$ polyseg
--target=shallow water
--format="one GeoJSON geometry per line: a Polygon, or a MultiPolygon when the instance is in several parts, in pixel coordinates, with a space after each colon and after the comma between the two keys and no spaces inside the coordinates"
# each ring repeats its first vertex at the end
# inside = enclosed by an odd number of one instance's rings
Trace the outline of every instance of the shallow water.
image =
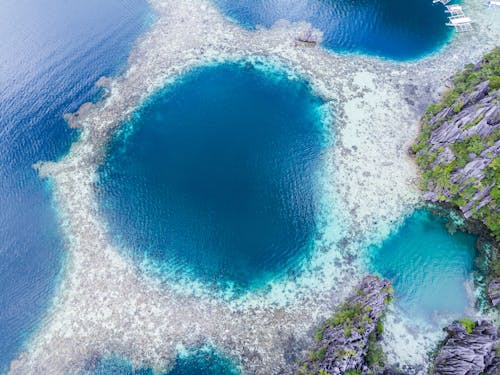
{"type": "Polygon", "coordinates": [[[176,364],[172,370],[166,373],[168,375],[239,375],[240,373],[231,362],[212,351],[199,351],[183,357],[178,358],[176,364]]]}
{"type": "MultiPolygon", "coordinates": [[[[190,351],[178,357],[175,364],[171,370],[163,374],[165,375],[238,375],[241,373],[234,364],[216,352],[208,348],[204,348],[194,351],[190,351]]],[[[133,369],[131,363],[125,360],[113,358],[99,361],[96,366],[88,371],[84,371],[83,374],[88,375],[153,375],[153,369],[133,369]]]]}
{"type": "Polygon", "coordinates": [[[269,27],[281,18],[293,21],[307,21],[324,33],[324,46],[335,51],[346,52],[359,52],[398,60],[413,59],[432,52],[442,46],[450,38],[451,30],[444,24],[448,21],[442,4],[434,4],[429,0],[415,0],[408,2],[397,0],[326,0],[301,0],[291,2],[287,0],[214,0],[217,5],[229,16],[247,27],[254,27],[258,25],[269,27]]]}
{"type": "Polygon", "coordinates": [[[315,175],[321,166],[320,157],[326,146],[320,108],[323,102],[312,95],[310,89],[303,81],[289,80],[284,72],[265,72],[249,64],[229,64],[200,68],[184,77],[172,87],[158,94],[136,114],[135,120],[121,131],[110,147],[108,160],[100,170],[100,194],[104,213],[114,234],[139,258],[148,258],[163,266],[166,272],[192,276],[209,284],[233,285],[239,291],[260,285],[277,273],[293,271],[297,260],[309,253],[315,230],[317,190],[315,175]]]}
{"type": "Polygon", "coordinates": [[[63,247],[51,199],[49,183],[40,180],[31,165],[38,161],[55,159],[66,152],[76,133],[68,128],[61,115],[76,110],[81,104],[94,98],[99,93],[92,86],[100,76],[119,72],[125,62],[133,41],[146,27],[148,8],[146,2],[127,2],[112,0],[104,3],[94,0],[76,3],[58,0],[40,2],[7,0],[2,2],[0,14],[0,43],[1,47],[0,84],[0,374],[15,356],[23,342],[36,326],[52,295],[54,283],[60,270],[63,247]]]}
{"type": "Polygon", "coordinates": [[[416,210],[403,224],[400,229],[383,242],[380,247],[371,249],[371,268],[393,282],[395,290],[395,304],[409,317],[413,320],[420,320],[426,323],[438,324],[441,317],[464,314],[466,308],[472,304],[465,285],[472,273],[475,251],[475,236],[461,232],[449,233],[446,218],[432,215],[428,210],[416,210]]]}

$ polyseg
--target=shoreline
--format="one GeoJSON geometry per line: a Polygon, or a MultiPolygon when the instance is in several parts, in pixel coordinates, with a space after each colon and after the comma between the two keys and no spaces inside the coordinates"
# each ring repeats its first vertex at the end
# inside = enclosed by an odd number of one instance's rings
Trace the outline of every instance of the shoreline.
{"type": "MultiPolygon", "coordinates": [[[[160,285],[146,275],[136,272],[136,267],[111,245],[104,222],[99,215],[93,188],[97,166],[112,132],[153,93],[193,67],[204,64],[259,56],[288,67],[310,83],[314,93],[331,103],[336,121],[334,128],[334,144],[326,175],[336,177],[328,186],[324,200],[334,200],[335,218],[344,218],[346,229],[338,229],[329,217],[323,246],[339,250],[339,243],[347,243],[346,253],[360,254],[367,244],[383,239],[420,198],[413,182],[416,176],[416,167],[406,152],[416,135],[420,107],[431,101],[444,79],[488,48],[488,42],[481,43],[482,48],[467,56],[464,52],[476,45],[468,36],[459,35],[439,53],[413,63],[396,63],[362,56],[340,55],[320,49],[298,49],[289,45],[298,31],[307,27],[305,23],[278,22],[273,28],[248,31],[230,23],[207,2],[152,1],[158,15],[150,30],[140,37],[130,56],[127,69],[122,76],[97,81],[110,92],[100,103],[85,104],[74,114],[68,116],[68,125],[82,129],[79,140],[72,145],[69,154],[57,162],[38,164],[40,176],[52,178],[65,238],[70,241],[67,265],[50,314],[24,354],[11,366],[11,373],[28,373],[54,371],[64,373],[81,365],[90,354],[117,351],[130,358],[133,364],[149,365],[155,369],[167,367],[170,360],[175,357],[178,343],[188,346],[209,339],[241,359],[248,372],[265,373],[289,367],[282,351],[287,345],[284,335],[301,339],[320,317],[328,314],[356,283],[353,270],[360,279],[362,272],[358,266],[343,266],[338,275],[330,273],[337,258],[332,250],[323,256],[319,252],[308,264],[310,271],[295,283],[279,281],[271,284],[271,292],[247,296],[245,301],[224,304],[208,295],[185,295],[160,285]],[[169,34],[178,37],[172,44],[163,43],[169,34]],[[408,99],[405,92],[414,93],[420,100],[408,99]],[[189,36],[180,32],[187,27],[193,32],[189,36]],[[460,47],[457,55],[450,49],[454,44],[460,47]],[[361,207],[358,201],[360,195],[367,199],[361,207]],[[430,74],[440,78],[428,84],[430,74]],[[319,280],[318,266],[324,277],[319,280]],[[137,307],[131,312],[129,302],[137,307]],[[52,347],[62,348],[56,354],[52,347]]],[[[487,36],[475,30],[475,37],[487,36]]]]}

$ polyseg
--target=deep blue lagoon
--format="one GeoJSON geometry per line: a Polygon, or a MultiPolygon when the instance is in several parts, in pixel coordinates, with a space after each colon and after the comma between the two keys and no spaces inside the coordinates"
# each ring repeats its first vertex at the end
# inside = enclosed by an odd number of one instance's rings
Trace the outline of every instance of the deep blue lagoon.
{"type": "Polygon", "coordinates": [[[97,97],[99,92],[92,86],[100,76],[118,73],[125,64],[130,49],[137,36],[147,28],[149,9],[145,1],[124,2],[119,0],[70,2],[61,0],[34,1],[2,0],[0,15],[0,42],[1,48],[0,83],[0,373],[4,373],[10,362],[15,358],[23,343],[36,328],[53,295],[54,285],[61,268],[64,244],[60,234],[51,198],[50,183],[39,179],[32,165],[40,160],[54,160],[65,153],[77,134],[69,129],[63,118],[63,114],[76,111],[81,104],[97,97]]]}
{"type": "Polygon", "coordinates": [[[433,215],[428,211],[423,209],[416,211],[406,219],[401,228],[384,241],[380,247],[373,248],[371,264],[372,270],[391,280],[394,285],[396,298],[395,302],[404,312],[409,317],[433,324],[439,323],[439,319],[453,314],[459,316],[463,315],[470,302],[465,285],[472,271],[475,254],[475,236],[460,231],[450,234],[448,228],[448,219],[433,215]]]}
{"type": "Polygon", "coordinates": [[[389,0],[303,0],[297,1],[281,0],[213,0],[226,15],[247,27],[252,28],[258,25],[269,27],[281,18],[293,21],[307,21],[324,33],[324,47],[341,52],[356,52],[384,57],[397,60],[413,59],[432,52],[442,46],[450,38],[451,30],[444,24],[448,21],[442,4],[433,4],[431,0],[415,0],[411,1],[389,0]]]}
{"type": "Polygon", "coordinates": [[[273,69],[265,71],[249,63],[226,63],[219,65],[195,69],[172,86],[158,93],[136,113],[135,118],[120,131],[109,147],[107,160],[100,170],[100,197],[104,213],[115,236],[138,259],[148,259],[162,266],[168,274],[189,275],[210,285],[221,284],[241,290],[259,286],[277,273],[293,271],[298,261],[310,252],[316,227],[317,175],[320,171],[321,157],[326,145],[321,108],[323,102],[312,94],[308,85],[300,80],[287,78],[286,73],[273,69]]]}

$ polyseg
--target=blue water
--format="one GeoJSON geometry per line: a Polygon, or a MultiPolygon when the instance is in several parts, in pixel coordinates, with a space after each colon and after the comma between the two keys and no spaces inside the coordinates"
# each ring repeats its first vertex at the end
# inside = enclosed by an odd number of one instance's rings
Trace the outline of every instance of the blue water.
{"type": "Polygon", "coordinates": [[[250,64],[228,63],[221,65],[196,69],[170,88],[159,93],[137,113],[134,120],[112,142],[105,165],[100,169],[100,194],[103,208],[113,233],[132,251],[132,255],[142,259],[146,257],[164,265],[170,274],[190,275],[210,285],[232,286],[235,292],[260,285],[277,273],[292,271],[298,259],[309,252],[315,229],[317,190],[315,174],[319,171],[321,155],[326,144],[320,110],[323,101],[313,95],[305,81],[289,80],[283,72],[266,73],[250,64]]]}
{"type": "MultiPolygon", "coordinates": [[[[190,351],[187,355],[179,356],[177,359],[174,367],[163,375],[239,375],[240,373],[235,365],[230,361],[213,350],[203,348],[203,350],[190,351]]],[[[98,361],[97,365],[86,372],[90,375],[153,375],[152,369],[133,369],[129,361],[121,359],[112,358],[98,361]]]]}
{"type": "Polygon", "coordinates": [[[234,364],[214,351],[205,351],[198,351],[194,352],[190,355],[178,358],[176,364],[172,370],[167,373],[169,375],[238,375],[241,373],[236,368],[234,364]]]}
{"type": "Polygon", "coordinates": [[[358,52],[398,60],[414,59],[434,51],[445,43],[451,35],[451,30],[445,24],[447,20],[442,4],[433,4],[431,0],[415,0],[411,1],[391,0],[298,0],[294,1],[284,0],[213,0],[223,12],[243,25],[250,28],[260,25],[271,27],[278,19],[286,19],[292,21],[307,21],[324,33],[324,46],[335,51],[344,52],[358,52]]]}
{"type": "Polygon", "coordinates": [[[72,2],[61,0],[32,1],[24,0],[3,0],[0,9],[0,271],[0,374],[4,371],[41,318],[53,291],[54,282],[60,270],[64,244],[61,239],[52,205],[49,184],[40,180],[31,165],[40,160],[53,160],[66,152],[77,132],[69,130],[62,117],[64,113],[75,111],[82,103],[97,97],[98,93],[92,86],[100,76],[119,72],[126,62],[126,58],[134,40],[147,26],[149,10],[145,1],[95,0],[72,2]]]}
{"type": "Polygon", "coordinates": [[[439,318],[448,314],[463,314],[466,307],[470,305],[465,286],[466,281],[472,272],[475,253],[475,236],[462,232],[456,232],[452,235],[448,232],[447,219],[432,215],[428,210],[417,210],[414,214],[408,217],[400,229],[386,240],[380,247],[371,249],[372,253],[372,270],[391,280],[394,285],[396,298],[395,302],[409,317],[430,323],[438,323],[439,318]]]}

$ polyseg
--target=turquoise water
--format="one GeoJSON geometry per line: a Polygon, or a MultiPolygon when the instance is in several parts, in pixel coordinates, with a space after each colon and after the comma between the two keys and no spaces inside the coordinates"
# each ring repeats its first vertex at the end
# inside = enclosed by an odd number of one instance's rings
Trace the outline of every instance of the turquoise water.
{"type": "Polygon", "coordinates": [[[163,266],[166,273],[195,277],[208,285],[231,286],[236,292],[259,286],[278,273],[295,271],[297,262],[310,252],[316,228],[318,187],[316,174],[320,172],[322,154],[326,146],[320,108],[323,102],[313,95],[305,81],[288,79],[284,71],[256,69],[251,63],[227,63],[222,65],[200,68],[188,74],[173,86],[155,95],[135,116],[134,120],[119,133],[109,147],[107,160],[100,170],[99,195],[104,214],[117,241],[131,250],[131,255],[141,260],[146,258],[163,266]]]}
{"type": "Polygon", "coordinates": [[[178,358],[176,364],[172,370],[167,373],[169,375],[239,375],[240,373],[232,362],[213,351],[202,350],[204,351],[197,351],[193,352],[189,355],[178,358]]]}
{"type": "MultiPolygon", "coordinates": [[[[230,361],[213,350],[203,348],[203,349],[190,352],[182,356],[178,357],[174,366],[171,370],[166,372],[164,375],[238,375],[241,373],[234,364],[230,361]]],[[[93,375],[153,375],[152,369],[133,369],[129,361],[115,358],[98,360],[95,365],[89,365],[84,374],[93,375]]]]}
{"type": "Polygon", "coordinates": [[[437,323],[440,316],[451,314],[463,314],[466,307],[470,305],[465,285],[473,269],[476,236],[461,232],[450,234],[447,228],[447,219],[433,215],[429,211],[421,209],[417,211],[407,219],[399,230],[384,241],[380,247],[371,249],[371,266],[372,270],[391,280],[394,285],[396,298],[395,302],[409,317],[431,323],[437,323]]]}
{"type": "Polygon", "coordinates": [[[434,51],[443,45],[449,38],[452,32],[445,24],[448,20],[441,4],[433,4],[432,0],[414,0],[410,1],[392,0],[298,0],[294,1],[282,0],[213,0],[223,12],[246,27],[252,28],[258,25],[271,26],[280,19],[286,19],[292,21],[307,21],[324,33],[323,45],[330,49],[341,52],[356,52],[400,60],[414,59],[434,51]]]}

